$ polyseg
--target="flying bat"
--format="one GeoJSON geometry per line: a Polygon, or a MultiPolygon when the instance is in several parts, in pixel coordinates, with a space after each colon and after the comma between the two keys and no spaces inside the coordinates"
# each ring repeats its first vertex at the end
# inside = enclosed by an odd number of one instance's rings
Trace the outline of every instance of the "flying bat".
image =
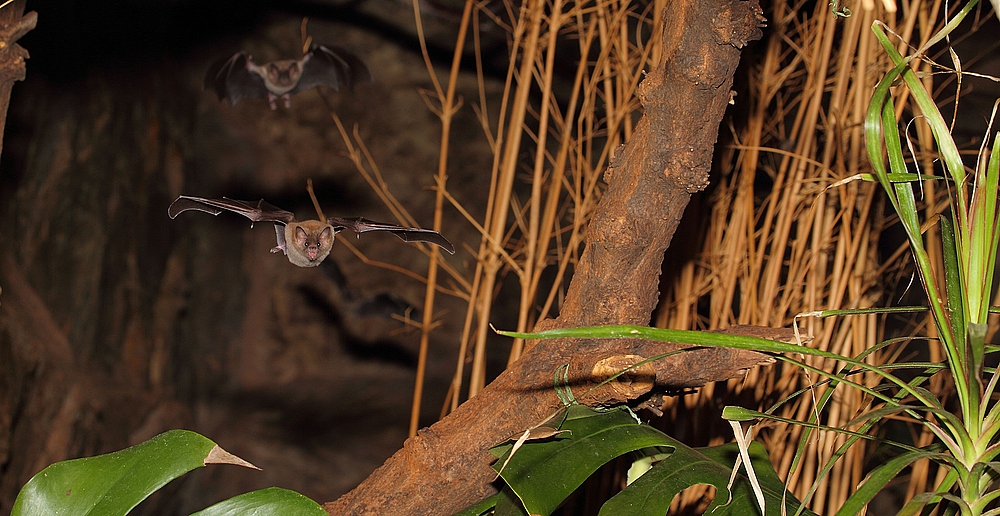
{"type": "Polygon", "coordinates": [[[377,222],[362,218],[341,218],[331,217],[324,221],[317,220],[295,221],[293,213],[276,207],[264,201],[242,201],[228,198],[208,199],[181,195],[168,207],[168,215],[172,219],[187,210],[197,210],[217,215],[225,210],[245,216],[253,222],[273,222],[278,245],[271,249],[272,253],[283,252],[292,264],[302,267],[316,267],[329,255],[334,243],[334,235],[344,230],[354,231],[360,238],[361,233],[372,231],[388,231],[406,242],[424,242],[434,244],[454,255],[455,249],[451,242],[436,231],[377,222]]]}
{"type": "Polygon", "coordinates": [[[373,81],[370,72],[360,58],[345,49],[314,44],[301,59],[278,60],[260,65],[256,64],[250,55],[241,51],[226,59],[215,62],[209,69],[204,80],[204,89],[213,89],[220,101],[228,100],[232,105],[244,98],[266,98],[272,110],[276,109],[276,99],[281,98],[288,109],[291,105],[291,94],[325,84],[337,91],[343,86],[351,90],[355,84],[373,81]]]}

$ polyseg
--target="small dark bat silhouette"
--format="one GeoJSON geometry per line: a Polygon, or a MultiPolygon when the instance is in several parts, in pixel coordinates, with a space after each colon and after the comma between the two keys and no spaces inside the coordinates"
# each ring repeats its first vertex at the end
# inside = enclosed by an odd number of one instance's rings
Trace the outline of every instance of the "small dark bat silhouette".
{"type": "Polygon", "coordinates": [[[338,92],[342,85],[351,90],[355,84],[372,81],[372,75],[359,57],[344,49],[319,45],[313,45],[301,59],[278,60],[259,65],[253,62],[252,56],[241,51],[226,59],[215,62],[209,69],[204,80],[204,89],[213,89],[220,101],[228,100],[232,105],[244,98],[266,98],[272,110],[277,108],[276,101],[279,96],[287,109],[291,106],[291,94],[325,84],[338,92]]]}
{"type": "Polygon", "coordinates": [[[388,231],[406,242],[424,242],[434,244],[454,255],[455,250],[453,244],[436,231],[377,222],[362,218],[341,218],[331,217],[325,222],[317,220],[295,221],[293,213],[276,207],[264,201],[243,201],[226,198],[218,199],[208,199],[181,195],[168,207],[168,215],[173,219],[184,211],[195,210],[217,215],[225,210],[240,214],[255,222],[273,222],[278,245],[271,249],[272,253],[283,252],[292,264],[302,267],[315,267],[324,261],[333,247],[335,234],[345,230],[353,231],[360,237],[361,233],[372,231],[388,231]]]}

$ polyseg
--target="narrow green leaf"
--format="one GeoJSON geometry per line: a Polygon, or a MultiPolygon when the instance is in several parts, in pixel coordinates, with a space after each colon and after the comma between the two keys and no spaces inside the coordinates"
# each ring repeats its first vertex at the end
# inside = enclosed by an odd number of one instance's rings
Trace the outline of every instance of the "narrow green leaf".
{"type": "Polygon", "coordinates": [[[880,465],[870,472],[859,487],[848,499],[835,516],[848,516],[859,513],[885,486],[889,482],[896,478],[902,469],[916,461],[930,456],[931,452],[923,450],[917,450],[906,452],[880,465]]]}
{"type": "Polygon", "coordinates": [[[191,515],[194,516],[234,516],[257,515],[306,516],[327,516],[327,512],[317,503],[304,495],[290,490],[275,487],[271,487],[243,494],[218,503],[191,515]]]}
{"type": "Polygon", "coordinates": [[[510,337],[529,339],[558,338],[636,338],[695,345],[749,349],[766,352],[814,354],[818,356],[840,360],[845,358],[837,354],[773,340],[755,337],[698,331],[680,330],[623,325],[610,325],[576,328],[560,328],[530,333],[497,330],[498,334],[510,337]]]}
{"type": "Polygon", "coordinates": [[[729,421],[736,421],[745,422],[760,419],[762,413],[758,411],[744,408],[739,406],[724,406],[722,414],[722,419],[729,421]]]}
{"type": "Polygon", "coordinates": [[[878,420],[888,416],[897,414],[901,412],[925,410],[937,414],[944,412],[944,408],[933,409],[929,409],[925,407],[910,405],[894,405],[890,406],[884,406],[880,408],[866,412],[848,421],[844,426],[847,427],[873,420],[878,420]]]}
{"type": "MultiPolygon", "coordinates": [[[[723,418],[727,420],[736,421],[747,421],[753,419],[767,420],[780,422],[801,427],[806,431],[811,430],[821,430],[834,432],[849,436],[870,440],[876,440],[876,438],[868,435],[850,431],[842,428],[828,426],[816,423],[814,417],[810,417],[808,421],[802,421],[790,418],[786,418],[744,408],[732,406],[726,406],[723,411],[723,418]],[[729,415],[735,415],[739,419],[729,419],[729,415]]],[[[899,443],[890,443],[906,449],[907,445],[899,443]]]]}
{"type": "MultiPolygon", "coordinates": [[[[893,208],[898,214],[909,239],[916,263],[947,353],[952,367],[960,367],[965,357],[958,353],[951,334],[947,329],[947,319],[929,258],[923,245],[911,189],[899,183],[890,184],[884,164],[883,143],[887,152],[893,173],[905,173],[906,169],[902,157],[890,88],[897,77],[903,77],[931,126],[943,157],[954,184],[964,185],[964,168],[952,140],[940,141],[939,136],[947,136],[947,128],[939,112],[909,66],[910,58],[903,58],[886,35],[881,22],[874,22],[872,30],[880,44],[896,65],[877,85],[868,109],[865,122],[865,139],[870,162],[877,178],[887,193],[893,208]]],[[[956,210],[960,217],[960,226],[967,227],[961,220],[965,215],[964,188],[955,188],[958,203],[962,209],[956,210]]],[[[946,25],[952,28],[964,17],[975,0],[965,6],[959,14],[946,25]]],[[[968,390],[963,376],[956,377],[960,397],[968,390]]],[[[945,32],[936,33],[935,38],[944,37],[945,32]]],[[[962,399],[963,406],[968,407],[968,399],[962,399]]]]}
{"type": "MultiPolygon", "coordinates": [[[[967,326],[967,334],[963,340],[966,344],[970,358],[967,373],[969,377],[968,383],[973,389],[970,394],[972,400],[976,405],[976,409],[980,408],[981,397],[985,390],[985,386],[982,381],[983,379],[982,375],[984,366],[983,361],[985,354],[985,340],[988,329],[988,325],[969,322],[967,326]]],[[[973,413],[977,418],[981,418],[983,413],[973,413]]]]}
{"type": "MultiPolygon", "coordinates": [[[[500,335],[525,339],[566,338],[636,338],[685,344],[753,350],[765,352],[812,355],[837,360],[876,374],[907,391],[919,400],[929,405],[933,404],[933,400],[922,400],[923,393],[913,389],[906,383],[879,367],[848,357],[823,350],[755,337],[698,331],[680,330],[624,325],[611,325],[575,328],[560,328],[530,333],[496,330],[500,335]]],[[[841,381],[885,401],[889,399],[861,384],[837,377],[841,381]]],[[[829,377],[829,372],[787,358],[783,359],[821,375],[829,377]]]]}
{"type": "MultiPolygon", "coordinates": [[[[938,180],[945,178],[942,176],[925,174],[907,173],[900,174],[888,173],[886,179],[890,182],[910,182],[920,180],[927,180],[931,179],[938,180]]],[[[863,181],[875,182],[879,180],[875,175],[868,173],[858,174],[863,181]]]]}
{"type": "MultiPolygon", "coordinates": [[[[967,298],[964,286],[961,279],[960,266],[952,222],[946,216],[940,216],[939,221],[942,245],[942,256],[945,269],[945,291],[952,330],[958,342],[964,345],[966,302],[967,298]]],[[[973,358],[968,356],[967,360],[973,358]]]]}
{"type": "Polygon", "coordinates": [[[495,505],[494,516],[530,516],[525,510],[521,501],[509,486],[505,486],[498,495],[497,501],[495,505]]]}
{"type": "MultiPolygon", "coordinates": [[[[968,252],[963,261],[968,281],[966,286],[969,308],[967,312],[970,323],[985,323],[985,308],[989,303],[993,286],[987,283],[987,276],[991,276],[989,253],[994,250],[997,231],[996,217],[997,205],[997,177],[991,173],[993,154],[985,170],[981,167],[976,171],[969,216],[970,224],[967,246],[968,252]]],[[[993,155],[998,151],[994,148],[993,155]]]]}
{"type": "MultiPolygon", "coordinates": [[[[972,286],[977,287],[977,293],[971,298],[970,317],[975,323],[986,323],[989,302],[992,298],[992,288],[996,265],[997,252],[1000,245],[1000,208],[997,203],[1000,196],[1000,132],[994,137],[993,148],[987,163],[985,176],[982,181],[977,183],[974,195],[977,222],[974,226],[979,239],[975,253],[978,258],[971,263],[976,270],[971,270],[969,276],[972,286]]],[[[997,108],[995,104],[994,114],[997,108]]]]}
{"type": "Polygon", "coordinates": [[[924,510],[927,505],[931,505],[939,503],[942,497],[939,493],[933,492],[925,492],[915,496],[906,503],[896,514],[896,516],[913,516],[924,513],[924,510]]]}
{"type": "Polygon", "coordinates": [[[878,307],[855,309],[825,310],[819,312],[818,316],[824,318],[833,316],[854,315],[865,315],[887,313],[899,313],[922,312],[927,311],[929,308],[925,306],[898,306],[894,307],[878,307]]]}
{"type": "Polygon", "coordinates": [[[460,512],[454,514],[453,516],[481,516],[491,511],[497,504],[501,495],[497,493],[480,502],[468,507],[460,512]]]}

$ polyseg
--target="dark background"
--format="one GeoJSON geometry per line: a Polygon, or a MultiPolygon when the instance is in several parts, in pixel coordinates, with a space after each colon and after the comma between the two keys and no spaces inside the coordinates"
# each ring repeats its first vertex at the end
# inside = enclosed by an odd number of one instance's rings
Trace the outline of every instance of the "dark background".
{"type": "MultiPolygon", "coordinates": [[[[407,432],[419,333],[391,316],[406,314],[419,321],[424,286],[406,276],[362,263],[341,244],[319,269],[300,269],[268,251],[275,243],[272,229],[235,216],[188,213],[170,221],[165,209],[178,194],[267,200],[304,218],[314,218],[305,183],[311,178],[326,214],[396,222],[352,164],[330,110],[365,144],[393,194],[422,227],[432,225],[440,126],[418,92],[431,86],[416,40],[411,2],[122,2],[28,2],[39,15],[38,27],[19,42],[30,52],[26,81],[15,84],[0,167],[0,227],[4,233],[0,317],[0,513],[8,513],[18,490],[34,473],[54,461],[114,451],[174,427],[195,430],[262,468],[263,473],[227,466],[196,470],[143,504],[137,514],[186,514],[243,491],[276,485],[328,502],[353,487],[402,444],[407,432]],[[376,81],[354,92],[313,90],[295,96],[291,109],[269,110],[266,100],[224,104],[200,86],[209,63],[244,48],[259,62],[300,56],[302,18],[315,42],[348,48],[366,61],[376,81]]],[[[478,217],[484,208],[492,156],[469,101],[456,118],[448,187],[478,217]]],[[[431,340],[423,424],[437,419],[454,366],[465,303],[451,296],[437,296],[443,325],[431,340]]],[[[442,74],[449,64],[462,2],[442,2],[423,16],[432,54],[442,74]]],[[[424,273],[428,259],[418,248],[377,233],[354,242],[368,257],[424,273]]],[[[475,230],[452,209],[445,214],[445,234],[461,249],[448,261],[461,270],[475,265],[463,244],[479,244],[475,230]]],[[[485,33],[488,59],[505,68],[506,40],[500,30],[485,33]]],[[[468,99],[478,99],[475,76],[462,77],[459,91],[468,99]]],[[[489,95],[497,95],[503,84],[487,76],[489,95]]]]}

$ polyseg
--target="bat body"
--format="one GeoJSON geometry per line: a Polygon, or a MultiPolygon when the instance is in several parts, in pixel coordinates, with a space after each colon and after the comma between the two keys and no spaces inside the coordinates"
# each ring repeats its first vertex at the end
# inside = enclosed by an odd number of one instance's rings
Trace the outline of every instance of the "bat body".
{"type": "Polygon", "coordinates": [[[451,242],[436,231],[377,222],[362,218],[344,218],[329,217],[326,222],[317,220],[295,221],[293,213],[276,207],[264,201],[243,201],[225,198],[219,199],[209,199],[181,195],[168,207],[168,214],[172,219],[184,211],[193,210],[206,212],[215,215],[227,210],[248,217],[253,222],[273,222],[276,234],[277,245],[271,249],[272,253],[283,252],[291,263],[301,267],[316,267],[329,255],[334,243],[334,235],[344,230],[350,230],[358,235],[370,231],[388,231],[406,242],[424,242],[434,244],[454,255],[455,250],[451,242]]]}
{"type": "Polygon", "coordinates": [[[204,81],[204,89],[213,89],[220,101],[228,100],[232,105],[244,98],[267,98],[271,109],[277,109],[276,100],[281,97],[286,108],[290,107],[292,94],[322,85],[328,86],[337,91],[343,86],[349,89],[360,82],[372,82],[371,74],[360,58],[344,49],[314,44],[301,59],[278,60],[260,65],[256,64],[250,55],[241,51],[226,59],[215,63],[209,68],[204,81]]]}

